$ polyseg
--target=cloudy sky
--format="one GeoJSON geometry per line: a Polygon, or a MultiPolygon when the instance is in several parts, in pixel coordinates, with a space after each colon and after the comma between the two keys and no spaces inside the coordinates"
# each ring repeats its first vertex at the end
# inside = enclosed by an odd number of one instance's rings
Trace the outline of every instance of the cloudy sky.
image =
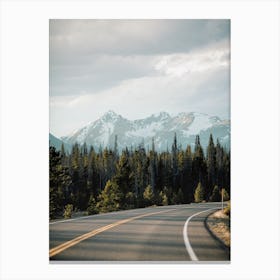
{"type": "Polygon", "coordinates": [[[57,137],[63,136],[98,118],[110,109],[129,119],[139,119],[161,111],[166,111],[172,115],[181,112],[201,112],[229,119],[230,97],[230,20],[50,20],[50,131],[57,137]]]}

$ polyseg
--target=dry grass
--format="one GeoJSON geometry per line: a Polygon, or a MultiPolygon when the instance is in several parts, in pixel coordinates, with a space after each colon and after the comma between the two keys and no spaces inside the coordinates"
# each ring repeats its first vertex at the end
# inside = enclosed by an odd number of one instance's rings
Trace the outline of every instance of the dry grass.
{"type": "Polygon", "coordinates": [[[218,237],[226,246],[230,247],[230,218],[226,215],[224,214],[222,210],[218,210],[220,211],[217,211],[208,217],[207,222],[208,226],[214,235],[218,237]]]}

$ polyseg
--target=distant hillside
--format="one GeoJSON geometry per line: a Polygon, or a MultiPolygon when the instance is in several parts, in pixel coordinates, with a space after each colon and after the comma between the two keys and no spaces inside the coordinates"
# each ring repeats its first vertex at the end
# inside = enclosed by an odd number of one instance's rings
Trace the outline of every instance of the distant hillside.
{"type": "Polygon", "coordinates": [[[63,143],[64,145],[65,151],[66,151],[70,152],[71,150],[71,145],[68,144],[63,142],[63,141],[56,137],[50,133],[49,134],[49,142],[50,146],[54,146],[57,150],[61,150],[61,147],[63,143]]]}

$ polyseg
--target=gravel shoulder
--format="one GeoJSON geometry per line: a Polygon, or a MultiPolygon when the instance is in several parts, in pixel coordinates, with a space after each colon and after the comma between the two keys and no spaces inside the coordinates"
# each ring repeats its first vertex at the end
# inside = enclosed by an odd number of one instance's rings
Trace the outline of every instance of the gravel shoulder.
{"type": "Polygon", "coordinates": [[[216,236],[225,246],[230,247],[230,220],[229,216],[225,215],[222,210],[219,210],[208,216],[207,220],[206,222],[208,227],[215,237],[216,236]]]}

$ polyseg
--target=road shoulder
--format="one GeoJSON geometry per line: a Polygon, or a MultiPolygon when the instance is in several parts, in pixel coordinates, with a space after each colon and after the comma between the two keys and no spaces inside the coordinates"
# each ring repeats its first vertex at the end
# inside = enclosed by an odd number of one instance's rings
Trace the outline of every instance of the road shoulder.
{"type": "Polygon", "coordinates": [[[218,240],[225,248],[230,249],[230,218],[226,215],[224,214],[222,210],[218,210],[213,213],[210,213],[205,220],[205,225],[208,230],[214,238],[218,240]]]}

